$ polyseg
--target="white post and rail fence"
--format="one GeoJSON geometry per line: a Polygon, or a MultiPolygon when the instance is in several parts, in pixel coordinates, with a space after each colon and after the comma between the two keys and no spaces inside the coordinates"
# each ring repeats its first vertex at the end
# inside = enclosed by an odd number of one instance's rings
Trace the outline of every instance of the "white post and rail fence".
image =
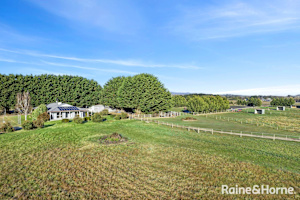
{"type": "Polygon", "coordinates": [[[275,134],[265,133],[249,132],[251,133],[240,131],[242,132],[236,133],[238,132],[220,130],[208,128],[204,128],[187,126],[180,125],[172,123],[164,122],[147,118],[139,117],[141,118],[131,117],[129,118],[142,121],[151,122],[155,123],[159,125],[164,125],[168,126],[172,128],[181,128],[190,131],[194,131],[198,133],[203,132],[212,134],[217,133],[224,134],[233,135],[241,137],[247,137],[260,138],[276,140],[289,141],[300,142],[300,137],[292,136],[286,136],[275,134]]]}

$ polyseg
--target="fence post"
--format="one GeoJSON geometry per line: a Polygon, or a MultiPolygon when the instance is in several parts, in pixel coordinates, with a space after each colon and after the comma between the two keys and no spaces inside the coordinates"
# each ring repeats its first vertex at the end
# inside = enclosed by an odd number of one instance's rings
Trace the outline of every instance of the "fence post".
{"type": "Polygon", "coordinates": [[[242,136],[242,130],[240,136],[241,138],[242,136]]]}
{"type": "Polygon", "coordinates": [[[198,132],[199,134],[200,130],[198,127],[198,132]]]}
{"type": "Polygon", "coordinates": [[[275,133],[274,136],[273,140],[275,141],[275,133]]]}
{"type": "Polygon", "coordinates": [[[213,128],[211,131],[212,135],[213,133],[213,128]]]}

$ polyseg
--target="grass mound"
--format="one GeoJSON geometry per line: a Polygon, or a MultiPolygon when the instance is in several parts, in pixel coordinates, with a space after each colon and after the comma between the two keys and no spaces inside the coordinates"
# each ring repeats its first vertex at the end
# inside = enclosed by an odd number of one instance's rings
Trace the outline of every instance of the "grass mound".
{"type": "Polygon", "coordinates": [[[99,139],[100,143],[105,144],[116,144],[126,142],[128,139],[127,138],[122,136],[121,134],[117,133],[113,133],[110,135],[104,136],[99,139]]]}

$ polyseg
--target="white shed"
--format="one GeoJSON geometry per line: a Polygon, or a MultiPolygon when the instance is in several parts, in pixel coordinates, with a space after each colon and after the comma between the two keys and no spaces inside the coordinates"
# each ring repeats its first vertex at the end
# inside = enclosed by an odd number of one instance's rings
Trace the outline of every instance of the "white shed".
{"type": "Polygon", "coordinates": [[[277,106],[277,110],[284,111],[285,111],[285,106],[277,106]]]}
{"type": "Polygon", "coordinates": [[[255,114],[265,114],[265,109],[255,109],[254,115],[255,114]]]}

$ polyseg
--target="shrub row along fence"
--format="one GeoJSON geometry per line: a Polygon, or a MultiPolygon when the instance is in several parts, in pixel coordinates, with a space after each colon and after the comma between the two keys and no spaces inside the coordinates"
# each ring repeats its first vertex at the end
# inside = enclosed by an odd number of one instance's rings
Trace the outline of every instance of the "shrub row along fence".
{"type": "Polygon", "coordinates": [[[207,117],[212,118],[218,120],[226,121],[230,122],[229,121],[238,123],[243,124],[249,124],[257,126],[264,126],[272,128],[278,130],[284,130],[296,132],[300,132],[300,128],[299,127],[291,126],[280,126],[276,123],[268,123],[255,120],[244,120],[236,118],[228,117],[217,116],[215,117],[210,116],[206,116],[207,119],[207,117]]]}
{"type": "Polygon", "coordinates": [[[163,122],[146,118],[131,118],[133,119],[147,122],[147,123],[151,122],[155,123],[159,125],[164,125],[168,126],[172,128],[181,128],[190,131],[195,131],[198,133],[203,132],[212,134],[217,133],[224,134],[233,135],[241,137],[248,137],[259,138],[276,140],[289,141],[300,142],[300,137],[288,136],[283,136],[275,134],[266,133],[248,132],[244,132],[242,131],[238,133],[230,131],[219,130],[217,129],[205,128],[186,126],[180,125],[171,123],[163,122]]]}

